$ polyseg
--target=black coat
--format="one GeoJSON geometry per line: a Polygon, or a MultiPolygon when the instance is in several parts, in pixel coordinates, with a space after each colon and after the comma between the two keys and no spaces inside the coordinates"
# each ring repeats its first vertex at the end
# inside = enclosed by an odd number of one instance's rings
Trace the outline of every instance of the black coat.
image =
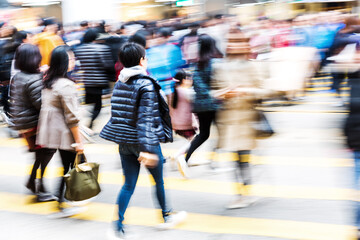
{"type": "Polygon", "coordinates": [[[86,88],[99,88],[101,89],[109,87],[109,81],[115,81],[115,65],[112,58],[111,51],[109,47],[103,44],[91,43],[87,43],[89,44],[84,44],[75,49],[75,53],[76,59],[80,61],[80,77],[84,84],[86,88]]]}
{"type": "Polygon", "coordinates": [[[14,129],[19,130],[25,129],[29,129],[37,126],[41,105],[41,91],[43,87],[42,80],[42,74],[30,74],[19,72],[13,78],[11,82],[10,89],[10,110],[12,122],[14,123],[14,129]]]}
{"type": "Polygon", "coordinates": [[[165,142],[172,141],[172,131],[171,126],[164,124],[164,122],[171,122],[167,107],[164,103],[164,100],[160,94],[160,87],[155,80],[147,76],[137,75],[132,77],[125,83],[118,81],[115,86],[113,91],[113,95],[111,99],[111,118],[100,133],[100,137],[118,144],[127,144],[138,145],[140,151],[145,152],[156,153],[159,142],[165,142]],[[161,106],[162,111],[158,110],[161,106]]]}
{"type": "Polygon", "coordinates": [[[350,112],[346,120],[345,125],[344,131],[345,135],[347,138],[347,143],[350,148],[354,150],[360,150],[360,81],[359,72],[357,78],[349,79],[349,83],[351,88],[350,93],[350,112]]]}

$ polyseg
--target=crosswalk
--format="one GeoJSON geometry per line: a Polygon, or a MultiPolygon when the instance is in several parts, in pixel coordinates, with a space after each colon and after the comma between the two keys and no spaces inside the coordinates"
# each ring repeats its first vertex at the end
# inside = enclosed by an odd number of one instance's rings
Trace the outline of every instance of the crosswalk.
{"type": "MultiPolygon", "coordinates": [[[[355,229],[352,225],[353,202],[358,200],[357,193],[352,189],[351,178],[353,163],[350,153],[344,150],[342,143],[344,139],[338,134],[341,120],[345,117],[346,109],[329,108],[328,100],[332,96],[322,92],[329,89],[329,77],[311,81],[312,88],[307,95],[317,101],[307,101],[291,107],[266,107],[265,109],[277,133],[273,138],[260,141],[259,150],[253,153],[250,160],[253,166],[254,181],[250,188],[246,188],[246,194],[259,198],[258,202],[249,208],[234,210],[226,210],[225,206],[233,199],[236,192],[245,192],[243,186],[234,179],[233,162],[237,160],[237,156],[231,153],[210,151],[217,137],[211,136],[209,143],[194,154],[193,159],[211,159],[221,168],[229,171],[215,173],[207,166],[192,167],[193,177],[187,180],[182,178],[178,172],[170,171],[169,163],[165,163],[165,186],[170,195],[170,200],[175,210],[184,210],[188,212],[188,219],[169,233],[161,233],[155,238],[148,232],[160,222],[160,211],[151,207],[150,195],[154,182],[144,169],[141,171],[134,196],[126,215],[126,224],[142,234],[141,239],[173,239],[218,239],[255,240],[272,239],[325,240],[355,240],[355,229]],[[283,119],[284,115],[291,119],[283,119]],[[332,127],[327,129],[326,124],[332,127]]],[[[84,227],[91,224],[93,228],[78,236],[75,231],[67,233],[70,239],[106,239],[90,235],[103,230],[103,224],[108,225],[114,220],[116,209],[116,197],[123,182],[123,176],[120,169],[117,146],[98,139],[97,143],[85,145],[85,151],[89,161],[96,161],[101,163],[99,179],[103,192],[88,205],[86,211],[70,218],[71,222],[46,219],[57,211],[55,203],[32,203],[34,197],[28,194],[23,186],[31,167],[32,153],[26,153],[25,142],[21,139],[10,139],[1,135],[2,130],[0,127],[0,215],[11,217],[22,216],[26,219],[36,219],[39,215],[51,226],[61,224],[65,226],[80,224],[84,227]]],[[[48,186],[56,186],[58,178],[62,173],[58,156],[49,165],[46,174],[48,186]]],[[[174,144],[162,146],[165,157],[171,155],[184,143],[177,138],[174,144]]],[[[2,221],[0,226],[4,227],[1,232],[6,235],[10,223],[2,221]]],[[[27,232],[26,239],[37,239],[35,233],[27,232]]],[[[55,233],[50,239],[61,239],[60,229],[57,238],[55,233]]],[[[343,86],[344,94],[348,94],[348,88],[343,86]]]]}

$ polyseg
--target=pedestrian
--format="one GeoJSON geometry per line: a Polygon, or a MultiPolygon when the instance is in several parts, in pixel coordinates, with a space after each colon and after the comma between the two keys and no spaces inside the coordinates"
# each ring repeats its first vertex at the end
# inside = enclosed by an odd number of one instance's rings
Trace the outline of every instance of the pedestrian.
{"type": "Polygon", "coordinates": [[[156,197],[161,208],[164,222],[158,227],[165,228],[169,228],[183,221],[186,216],[186,212],[173,213],[169,207],[165,195],[163,175],[163,167],[164,159],[161,151],[160,142],[165,142],[172,141],[172,127],[165,123],[169,121],[168,107],[163,97],[160,92],[160,87],[156,81],[148,76],[146,72],[147,64],[147,60],[145,56],[145,49],[137,43],[127,43],[122,48],[119,55],[120,60],[124,67],[114,88],[113,94],[111,102],[112,106],[111,118],[100,133],[100,137],[119,144],[119,149],[125,182],[121,190],[117,201],[119,218],[116,222],[115,231],[111,230],[108,235],[120,239],[125,238],[124,225],[123,227],[124,215],[135,188],[139,173],[141,164],[145,165],[155,180],[156,186],[156,197]]]}
{"type": "Polygon", "coordinates": [[[35,161],[28,181],[26,185],[27,188],[37,195],[37,201],[42,202],[56,200],[55,197],[47,192],[44,186],[43,178],[47,165],[49,161],[43,158],[43,152],[40,146],[36,144],[36,135],[41,104],[41,93],[43,76],[39,70],[41,59],[39,48],[37,46],[29,44],[24,44],[17,48],[15,56],[15,66],[19,71],[13,78],[10,87],[10,107],[11,119],[14,129],[19,131],[26,140],[30,152],[35,152],[35,161]],[[38,185],[36,182],[37,169],[41,167],[40,181],[38,185]]]}
{"type": "MultiPolygon", "coordinates": [[[[174,130],[176,134],[185,138],[186,142],[182,146],[172,157],[173,162],[179,163],[178,158],[185,158],[184,154],[186,153],[190,146],[192,140],[196,134],[197,126],[198,126],[196,118],[192,112],[192,100],[194,93],[192,86],[192,82],[189,77],[184,70],[178,70],[174,77],[175,83],[173,93],[170,99],[170,113],[172,125],[174,130]]],[[[180,166],[178,170],[183,170],[180,166]]],[[[182,175],[188,175],[188,172],[182,175]]]]}
{"type": "Polygon", "coordinates": [[[148,71],[150,76],[158,80],[160,85],[167,96],[171,95],[171,89],[172,79],[178,69],[182,68],[186,63],[182,56],[181,48],[170,42],[170,39],[172,35],[172,29],[168,28],[161,28],[158,33],[156,40],[158,44],[147,49],[147,54],[149,61],[148,71]]]}
{"type": "MultiPolygon", "coordinates": [[[[41,109],[39,119],[37,139],[36,143],[42,147],[45,160],[50,161],[58,149],[59,151],[63,167],[63,175],[65,175],[74,164],[75,158],[77,153],[83,153],[83,145],[78,125],[79,123],[79,105],[77,95],[76,86],[74,82],[67,77],[68,72],[74,68],[75,64],[75,57],[68,46],[59,46],[54,49],[51,55],[50,66],[45,76],[43,84],[41,109]]],[[[57,192],[59,206],[62,216],[67,216],[75,214],[75,208],[63,208],[62,203],[64,200],[64,192],[65,182],[63,177],[57,192]]]]}
{"type": "Polygon", "coordinates": [[[16,28],[11,26],[7,26],[8,30],[6,34],[8,34],[3,41],[3,44],[1,45],[0,70],[0,85],[1,99],[1,103],[3,106],[3,111],[5,115],[4,117],[8,118],[9,116],[9,109],[8,96],[11,73],[11,66],[14,56],[16,49],[19,45],[14,41],[14,37],[17,33],[17,29],[16,28]]]}
{"type": "Polygon", "coordinates": [[[251,176],[249,159],[251,151],[256,147],[256,131],[253,126],[256,121],[258,112],[255,109],[255,104],[264,97],[271,96],[272,90],[261,89],[261,83],[257,76],[255,66],[249,60],[251,53],[249,38],[245,37],[244,34],[235,30],[228,34],[228,43],[226,53],[226,58],[221,61],[214,62],[213,67],[213,73],[212,86],[214,97],[221,99],[222,103],[221,107],[217,112],[216,121],[219,133],[218,148],[238,154],[236,177],[240,175],[244,187],[239,191],[236,200],[227,206],[230,209],[246,207],[255,202],[256,198],[248,195],[251,184],[251,176]]]}
{"type": "MultiPolygon", "coordinates": [[[[350,93],[350,100],[349,113],[347,118],[345,124],[344,132],[347,139],[347,143],[348,147],[352,150],[354,159],[354,165],[353,188],[358,192],[360,188],[360,107],[359,100],[360,86],[359,82],[360,72],[358,71],[352,75],[356,74],[357,78],[349,79],[350,93]]],[[[357,239],[360,239],[360,204],[358,201],[354,201],[355,211],[355,225],[357,229],[357,239]]]]}
{"type": "Polygon", "coordinates": [[[54,19],[50,18],[44,20],[44,24],[45,28],[44,27],[43,32],[38,34],[34,36],[33,40],[34,44],[38,45],[42,56],[41,66],[48,66],[50,62],[50,56],[54,48],[58,46],[63,45],[64,43],[61,37],[57,35],[58,31],[58,25],[54,19]]]}
{"type": "Polygon", "coordinates": [[[199,147],[209,138],[211,125],[215,122],[216,111],[219,107],[220,102],[210,94],[211,87],[212,61],[213,57],[219,57],[219,52],[216,48],[216,44],[214,39],[208,35],[204,34],[199,36],[199,60],[195,69],[193,80],[193,84],[195,92],[195,95],[193,103],[193,112],[197,115],[199,122],[199,133],[191,143],[189,150],[187,152],[185,159],[179,158],[179,166],[184,177],[189,177],[185,174],[189,173],[187,163],[195,150],[199,147]]]}
{"type": "Polygon", "coordinates": [[[92,129],[93,127],[94,121],[98,116],[102,108],[102,98],[103,90],[109,88],[109,82],[116,80],[115,79],[115,63],[114,63],[111,55],[111,51],[109,47],[103,44],[95,43],[98,36],[98,33],[96,29],[89,29],[85,34],[83,40],[84,43],[75,50],[75,54],[76,58],[80,61],[80,70],[81,72],[80,77],[84,84],[85,88],[85,104],[95,104],[92,113],[91,120],[89,124],[89,128],[92,129]]]}

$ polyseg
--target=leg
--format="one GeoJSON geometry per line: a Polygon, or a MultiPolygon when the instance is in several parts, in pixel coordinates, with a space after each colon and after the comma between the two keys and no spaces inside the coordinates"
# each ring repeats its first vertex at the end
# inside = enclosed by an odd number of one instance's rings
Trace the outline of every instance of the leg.
{"type": "MultiPolygon", "coordinates": [[[[354,187],[357,191],[358,190],[360,189],[360,151],[354,151],[355,170],[354,173],[354,187]]],[[[356,208],[355,219],[356,226],[359,232],[360,229],[360,203],[356,201],[355,202],[355,210],[356,208]]]]}
{"type": "Polygon", "coordinates": [[[44,186],[43,179],[44,174],[47,166],[50,161],[55,153],[56,151],[56,149],[49,149],[43,148],[35,151],[39,154],[40,158],[40,162],[41,174],[40,182],[39,191],[44,193],[47,192],[44,186]]]}
{"type": "Polygon", "coordinates": [[[1,101],[3,106],[3,110],[6,115],[9,116],[9,92],[8,94],[9,90],[9,85],[8,85],[1,87],[2,91],[1,90],[2,94],[2,98],[1,101]]]}
{"type": "Polygon", "coordinates": [[[119,219],[117,222],[117,231],[121,231],[123,227],[124,214],[127,208],[136,185],[139,173],[140,168],[140,164],[137,160],[138,156],[130,151],[129,152],[129,147],[123,146],[119,146],[119,150],[120,154],[124,177],[125,177],[125,182],[118,196],[117,202],[118,206],[118,211],[119,219]]]}
{"type": "Polygon", "coordinates": [[[171,212],[171,210],[167,208],[166,204],[166,200],[164,187],[163,174],[163,165],[164,159],[162,154],[160,144],[158,148],[159,149],[158,154],[159,158],[159,162],[157,166],[154,168],[148,168],[148,169],[152,176],[156,184],[156,194],[158,202],[162,210],[163,218],[167,214],[171,212]]]}
{"type": "Polygon", "coordinates": [[[237,162],[240,170],[240,173],[244,186],[250,185],[251,183],[251,179],[250,168],[249,159],[250,151],[246,150],[244,151],[238,151],[238,155],[239,159],[237,162]]]}
{"type": "Polygon", "coordinates": [[[199,122],[199,128],[200,132],[191,143],[190,147],[187,153],[185,159],[187,163],[193,152],[200,146],[209,138],[210,132],[211,124],[215,119],[215,112],[203,112],[205,113],[200,113],[198,114],[199,122]]]}
{"type": "Polygon", "coordinates": [[[93,126],[93,122],[97,117],[100,113],[102,106],[102,96],[101,94],[97,94],[95,95],[94,93],[94,97],[95,103],[92,115],[91,122],[89,126],[89,128],[92,128],[93,126]]]}
{"type": "MultiPolygon", "coordinates": [[[[49,162],[53,156],[56,151],[55,149],[42,148],[35,151],[35,162],[32,169],[29,180],[27,186],[30,189],[35,193],[36,192],[35,181],[37,173],[37,170],[42,163],[45,162],[49,162]]],[[[43,190],[41,186],[39,190],[41,191],[43,190]]],[[[43,176],[43,172],[41,177],[42,178],[43,176]]]]}
{"type": "MultiPolygon", "coordinates": [[[[74,164],[75,159],[76,155],[76,152],[64,150],[59,150],[63,167],[63,175],[67,174],[67,172],[71,169],[74,164]]],[[[64,177],[62,177],[60,185],[58,191],[58,195],[60,205],[64,200],[64,197],[65,181],[64,177]]]]}
{"type": "Polygon", "coordinates": [[[343,80],[344,80],[345,76],[345,74],[341,73],[332,73],[333,81],[333,83],[331,89],[336,91],[337,94],[340,94],[340,85],[343,80]]]}

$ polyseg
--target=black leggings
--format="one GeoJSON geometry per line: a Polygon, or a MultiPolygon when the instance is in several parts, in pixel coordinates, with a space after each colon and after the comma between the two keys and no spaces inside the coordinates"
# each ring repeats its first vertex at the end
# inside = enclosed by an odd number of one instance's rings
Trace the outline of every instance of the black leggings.
{"type": "Polygon", "coordinates": [[[47,154],[45,150],[43,149],[39,149],[35,150],[35,161],[33,165],[29,180],[29,184],[30,186],[33,185],[35,189],[35,191],[40,192],[46,192],[43,182],[43,177],[47,166],[51,159],[46,157],[47,154]],[[39,189],[36,189],[35,184],[35,180],[37,175],[37,171],[40,166],[41,170],[41,176],[39,189]]]}
{"type": "Polygon", "coordinates": [[[212,122],[215,122],[216,111],[209,111],[209,112],[205,112],[197,113],[197,114],[199,121],[199,133],[194,139],[191,143],[190,147],[187,153],[185,158],[186,162],[189,160],[193,152],[199,147],[209,138],[210,134],[210,130],[212,122]]]}
{"type": "MultiPolygon", "coordinates": [[[[76,152],[65,150],[58,149],[60,154],[63,167],[63,175],[67,174],[69,170],[73,167],[76,155],[76,152]]],[[[43,156],[46,161],[50,161],[55,153],[56,153],[57,149],[55,149],[43,148],[43,156]]],[[[63,202],[64,198],[65,181],[66,180],[62,177],[59,189],[57,195],[59,199],[59,203],[63,202]]]]}

